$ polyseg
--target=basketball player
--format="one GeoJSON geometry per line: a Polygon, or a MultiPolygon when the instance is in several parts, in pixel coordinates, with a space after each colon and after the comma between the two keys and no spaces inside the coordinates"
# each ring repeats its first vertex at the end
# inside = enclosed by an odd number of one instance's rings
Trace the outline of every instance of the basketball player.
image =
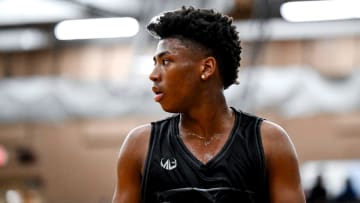
{"type": "Polygon", "coordinates": [[[241,48],[239,38],[231,18],[211,10],[184,7],[178,10],[165,13],[151,22],[147,27],[151,34],[159,40],[154,57],[154,68],[149,78],[153,83],[154,100],[160,104],[164,111],[174,113],[174,116],[133,129],[126,138],[119,153],[117,169],[117,182],[112,203],[163,203],[168,202],[195,203],[246,203],[250,202],[263,203],[305,203],[300,181],[297,156],[293,144],[285,131],[275,123],[229,107],[224,96],[224,90],[236,82],[240,59],[241,48]]]}

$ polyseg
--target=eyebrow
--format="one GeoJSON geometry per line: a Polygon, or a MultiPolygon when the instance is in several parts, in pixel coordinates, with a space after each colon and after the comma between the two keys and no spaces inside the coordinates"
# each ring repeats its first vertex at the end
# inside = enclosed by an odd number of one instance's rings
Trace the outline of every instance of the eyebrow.
{"type": "Polygon", "coordinates": [[[171,54],[170,53],[169,51],[163,51],[165,52],[161,52],[153,57],[154,62],[157,57],[158,57],[158,58],[163,56],[167,54],[171,54]]]}

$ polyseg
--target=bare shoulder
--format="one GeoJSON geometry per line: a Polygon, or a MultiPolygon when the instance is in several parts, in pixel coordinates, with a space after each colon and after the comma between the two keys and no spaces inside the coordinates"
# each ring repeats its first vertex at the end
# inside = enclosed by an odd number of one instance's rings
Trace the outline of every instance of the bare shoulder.
{"type": "Polygon", "coordinates": [[[123,147],[129,145],[129,147],[134,146],[132,145],[138,146],[138,144],[145,144],[143,143],[144,141],[146,142],[150,135],[151,131],[151,126],[150,124],[146,124],[144,125],[138,126],[134,128],[129,132],[124,141],[123,146],[123,147]]]}
{"type": "Polygon", "coordinates": [[[151,131],[151,124],[147,124],[135,128],[129,132],[121,146],[120,151],[118,156],[117,167],[117,180],[115,189],[113,197],[113,202],[120,203],[136,202],[140,202],[140,192],[141,178],[144,159],[146,155],[148,143],[151,131]]]}
{"type": "Polygon", "coordinates": [[[277,124],[270,121],[264,120],[261,126],[261,134],[265,156],[266,168],[269,179],[269,187],[271,202],[278,203],[294,202],[299,203],[305,203],[305,197],[301,185],[299,166],[298,160],[295,148],[290,138],[285,130],[277,124]]]}
{"type": "Polygon", "coordinates": [[[146,155],[148,147],[151,131],[151,124],[146,124],[137,127],[131,130],[126,137],[120,149],[119,155],[118,159],[124,159],[126,156],[126,159],[132,159],[132,161],[137,163],[139,169],[142,169],[143,165],[146,155]]]}
{"type": "Polygon", "coordinates": [[[296,156],[295,152],[295,148],[287,132],[279,125],[273,122],[266,120],[264,120],[261,126],[261,134],[265,155],[269,156],[279,154],[285,155],[284,152],[287,154],[291,156],[296,156]]]}

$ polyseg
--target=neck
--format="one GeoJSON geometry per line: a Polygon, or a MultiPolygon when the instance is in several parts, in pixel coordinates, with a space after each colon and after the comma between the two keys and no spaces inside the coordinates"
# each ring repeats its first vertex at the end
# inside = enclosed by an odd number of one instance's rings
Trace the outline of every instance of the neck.
{"type": "Polygon", "coordinates": [[[181,132],[185,134],[189,133],[191,134],[195,134],[204,138],[204,139],[208,139],[214,136],[218,136],[227,133],[232,126],[234,117],[232,111],[228,106],[223,95],[219,96],[221,97],[216,97],[216,100],[204,102],[200,105],[196,107],[192,110],[188,112],[181,113],[181,117],[179,125],[181,132]]]}

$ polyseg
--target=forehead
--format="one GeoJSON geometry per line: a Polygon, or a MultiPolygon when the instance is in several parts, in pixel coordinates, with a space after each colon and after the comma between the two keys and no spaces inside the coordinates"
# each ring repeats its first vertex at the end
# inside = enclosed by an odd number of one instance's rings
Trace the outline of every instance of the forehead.
{"type": "Polygon", "coordinates": [[[155,55],[158,55],[166,52],[167,53],[175,54],[182,51],[188,50],[189,48],[182,40],[175,38],[167,38],[159,41],[157,47],[155,55]]]}

